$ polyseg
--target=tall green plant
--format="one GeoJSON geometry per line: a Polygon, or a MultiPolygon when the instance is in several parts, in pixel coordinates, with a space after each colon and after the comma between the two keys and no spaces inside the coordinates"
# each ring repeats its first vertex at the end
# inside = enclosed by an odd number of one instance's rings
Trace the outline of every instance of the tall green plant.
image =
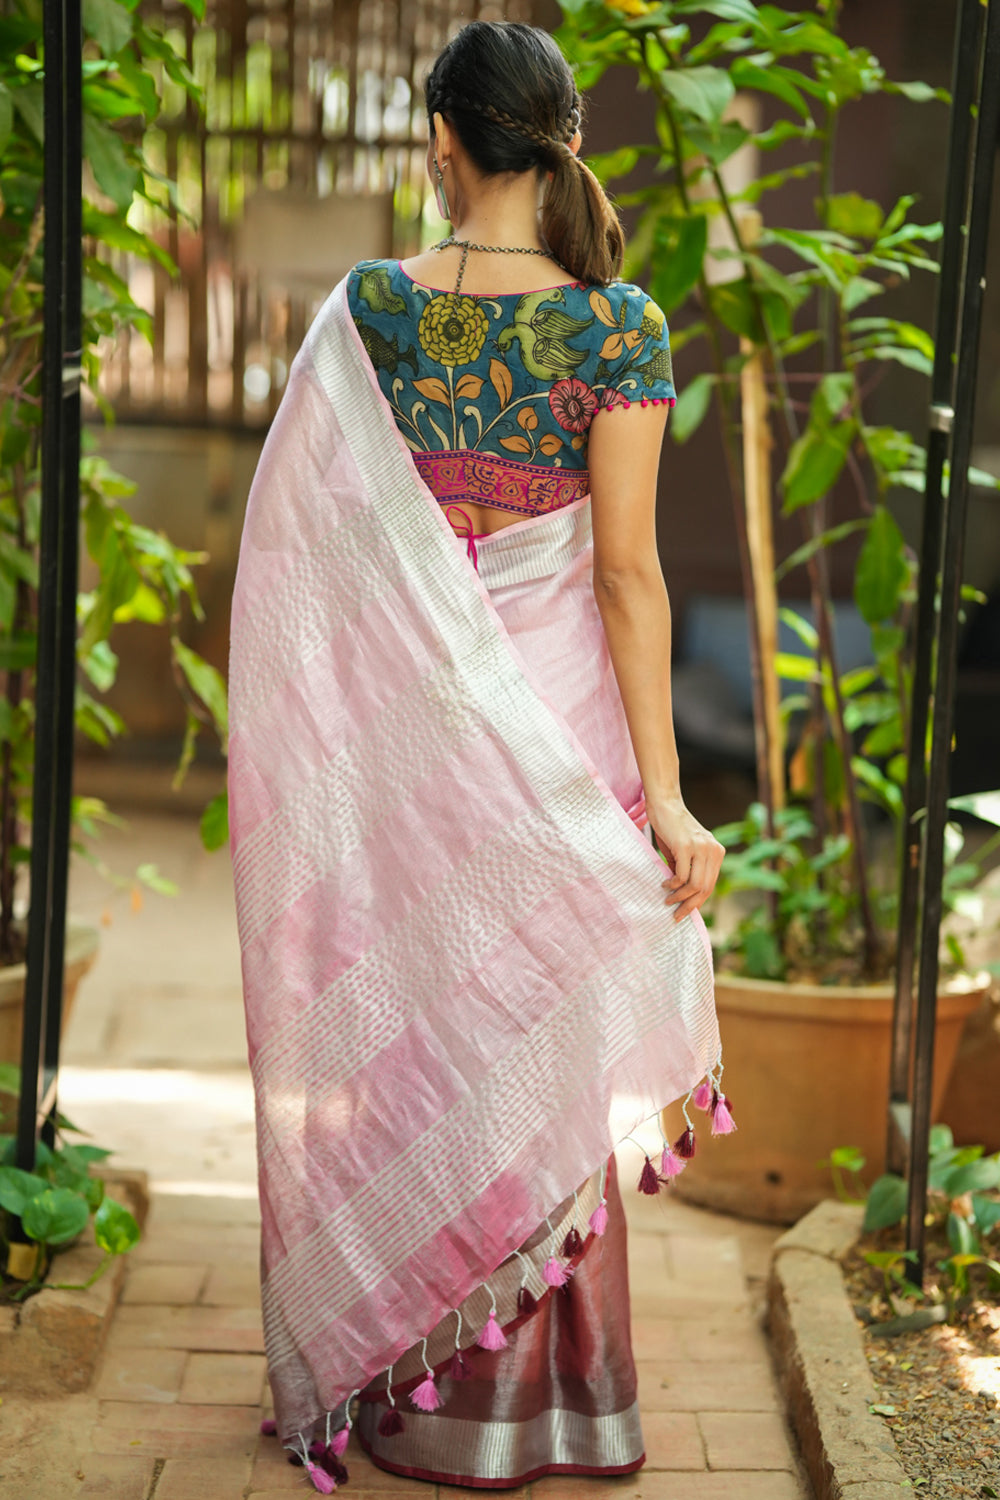
{"type": "MultiPolygon", "coordinates": [[[[19,936],[15,921],[18,869],[29,857],[37,616],[44,230],[43,192],[43,53],[41,0],[0,0],[0,558],[0,897],[0,964],[19,957],[19,936]]],[[[144,133],[158,116],[165,77],[196,100],[198,92],[182,58],[127,0],[84,0],[83,122],[84,192],[83,372],[86,385],[99,406],[107,408],[99,392],[102,343],[132,328],[151,340],[152,322],[112,263],[120,251],[174,268],[159,239],[133,226],[134,209],[143,202],[165,211],[173,201],[174,185],[153,169],[144,152],[144,133]]],[[[187,733],[179,774],[187,770],[200,726],[206,720],[225,741],[226,710],[223,680],[181,638],[187,615],[201,616],[192,570],[205,556],[176,547],[166,536],[135,523],[126,505],[134,487],[91,452],[81,462],[81,506],[86,547],[96,569],[96,585],[78,596],[80,682],[76,694],[76,729],[93,741],[105,745],[126,730],[122,718],[101,700],[116,678],[118,660],[111,643],[115,627],[133,620],[163,626],[169,634],[176,678],[187,707],[187,733]]],[[[99,801],[75,799],[74,810],[78,844],[108,815],[99,801]]],[[[141,866],[137,876],[157,888],[165,884],[152,866],[141,866]]],[[[208,829],[218,842],[223,834],[213,809],[208,829]]],[[[200,20],[204,0],[184,0],[200,20]]]]}
{"type": "Polygon", "coordinates": [[[948,97],[922,82],[893,83],[867,47],[850,47],[839,32],[839,0],[819,0],[814,11],[795,11],[745,0],[561,0],[564,21],[558,36],[586,89],[611,66],[626,66],[654,103],[656,139],[628,145],[591,163],[605,181],[620,181],[646,161],[649,185],[619,192],[620,201],[639,210],[628,274],[643,274],[663,311],[691,313],[674,340],[675,351],[702,343],[709,368],[683,386],[671,423],[675,441],[686,442],[715,404],[733,499],[748,615],[758,746],[759,810],[725,833],[748,857],[736,865],[740,885],[769,893],[769,912],[753,914],[754,939],[742,956],[750,971],[781,978],[799,959],[815,970],[834,955],[867,977],[881,977],[892,964],[891,899],[879,888],[865,844],[864,803],[874,803],[891,817],[901,838],[916,565],[886,500],[893,488],[923,489],[924,452],[909,432],[876,422],[869,413],[878,370],[895,365],[929,376],[934,345],[923,327],[879,311],[880,300],[899,282],[938,268],[926,249],[941,236],[941,225],[912,219],[915,197],[904,195],[888,210],[853,191],[834,191],[837,133],[842,112],[864,96],[890,92],[920,104],[948,97]],[[763,356],[770,379],[770,417],[788,452],[780,482],[783,513],[800,518],[803,540],[778,571],[806,570],[813,619],[783,611],[804,650],[765,660],[759,647],[739,439],[739,373],[745,359],[763,356]],[[871,633],[873,666],[845,674],[838,664],[827,551],[851,538],[859,545],[854,600],[871,633]],[[795,686],[783,709],[801,723],[790,788],[800,806],[776,824],[768,780],[763,678],[771,672],[795,686]],[[788,226],[769,221],[768,196],[793,178],[815,183],[811,221],[788,226]],[[736,191],[726,185],[725,163],[747,144],[780,162],[736,191]],[[854,495],[855,517],[831,528],[826,514],[828,493],[846,474],[854,495]],[[765,125],[752,130],[733,115],[736,94],[756,96],[765,125]],[[712,261],[726,263],[727,280],[708,275],[712,261]],[[748,209],[762,216],[748,234],[748,209]]]}

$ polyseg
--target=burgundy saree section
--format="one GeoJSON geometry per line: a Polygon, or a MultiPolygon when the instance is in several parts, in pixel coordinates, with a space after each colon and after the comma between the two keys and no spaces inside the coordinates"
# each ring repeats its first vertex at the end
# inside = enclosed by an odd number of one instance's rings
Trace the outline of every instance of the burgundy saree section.
{"type": "Polygon", "coordinates": [[[265,1338],[280,1437],[296,1443],[457,1309],[611,1153],[611,1097],[629,1098],[633,1125],[689,1090],[719,1061],[710,959],[700,919],[674,924],[662,904],[662,865],[627,813],[642,797],[613,681],[586,612],[587,502],[517,526],[481,545],[481,579],[422,481],[391,419],[346,308],[343,284],[322,309],[296,362],[250,495],[233,608],[230,773],[232,847],[251,1063],[257,1102],[265,1338]],[[576,630],[578,670],[551,661],[538,601],[557,619],[563,650],[576,630]]]}
{"type": "MultiPolygon", "coordinates": [[[[363,1445],[379,1466],[409,1477],[486,1488],[514,1487],[547,1474],[622,1474],[640,1467],[644,1457],[636,1393],[636,1376],[630,1348],[625,1219],[612,1163],[607,1187],[608,1225],[603,1238],[591,1236],[566,1288],[547,1290],[535,1310],[507,1330],[508,1348],[492,1353],[472,1346],[467,1357],[473,1376],[456,1381],[445,1366],[437,1379],[443,1406],[435,1413],[415,1411],[398,1386],[395,1395],[404,1430],[382,1437],[378,1425],[388,1409],[383,1378],[373,1384],[380,1390],[364,1392],[356,1426],[363,1445]]],[[[521,1251],[531,1256],[531,1241],[521,1251]]]]}

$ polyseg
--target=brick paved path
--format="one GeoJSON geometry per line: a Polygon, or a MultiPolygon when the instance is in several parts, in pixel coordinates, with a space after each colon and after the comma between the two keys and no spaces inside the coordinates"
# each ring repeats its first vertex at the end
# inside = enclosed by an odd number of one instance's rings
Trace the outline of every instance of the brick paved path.
{"type": "MultiPolygon", "coordinates": [[[[150,906],[137,921],[118,918],[107,932],[98,966],[83,988],[70,1034],[61,1096],[65,1111],[118,1151],[118,1160],[150,1171],[155,1199],[144,1238],[130,1258],[127,1283],[94,1386],[83,1395],[33,1404],[8,1396],[0,1407],[0,1500],[282,1500],[316,1493],[275,1442],[257,1434],[267,1395],[258,1303],[258,1243],[250,1089],[247,1081],[230,879],[224,858],[199,855],[191,828],[180,819],[136,818],[132,836],[142,859],[154,860],[181,884],[180,898],[150,906]]],[[[620,1479],[550,1478],[504,1495],[523,1500],[807,1500],[777,1395],[758,1311],[772,1231],[627,1190],[634,1330],[648,1466],[637,1475],[620,1479]]],[[[435,1500],[435,1487],[389,1476],[349,1449],[351,1500],[435,1500]]],[[[87,877],[74,894],[75,911],[97,916],[107,895],[87,877]]],[[[622,1156],[623,1183],[634,1181],[642,1159],[628,1146],[622,1156]]],[[[440,1500],[483,1493],[441,1486],[440,1500]]]]}

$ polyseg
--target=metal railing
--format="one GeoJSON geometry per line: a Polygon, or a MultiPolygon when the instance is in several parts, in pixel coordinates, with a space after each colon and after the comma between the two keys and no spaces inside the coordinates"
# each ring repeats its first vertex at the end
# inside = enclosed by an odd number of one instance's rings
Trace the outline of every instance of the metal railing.
{"type": "Polygon", "coordinates": [[[917,1283],[923,1282],[939,943],[958,636],[980,328],[985,282],[993,172],[1000,128],[1000,0],[962,0],[956,34],[945,210],[929,425],[906,794],[896,996],[894,1012],[887,1155],[888,1170],[908,1175],[907,1249],[914,1254],[907,1273],[917,1283]]]}

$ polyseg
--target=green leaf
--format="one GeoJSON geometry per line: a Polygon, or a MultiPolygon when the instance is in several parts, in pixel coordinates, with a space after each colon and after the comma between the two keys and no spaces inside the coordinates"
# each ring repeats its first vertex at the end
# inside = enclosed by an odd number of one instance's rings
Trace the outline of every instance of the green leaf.
{"type": "Polygon", "coordinates": [[[208,851],[214,851],[224,846],[229,840],[228,803],[227,793],[223,792],[214,798],[204,810],[200,824],[200,830],[203,847],[208,851]]]}
{"type": "Polygon", "coordinates": [[[854,598],[863,619],[871,626],[894,618],[899,606],[901,595],[909,577],[902,534],[892,515],[883,504],[875,508],[858,561],[855,575],[854,598]]]}
{"type": "Polygon", "coordinates": [[[744,935],[742,945],[745,972],[750,978],[777,979],[783,977],[784,965],[776,938],[771,931],[763,929],[754,929],[744,935]]]}
{"type": "Polygon", "coordinates": [[[160,874],[158,866],[153,863],[144,863],[137,867],[136,877],[139,882],[148,888],[161,895],[173,896],[177,895],[179,889],[176,883],[160,874]]]}
{"type": "Polygon", "coordinates": [[[781,606],[778,611],[778,618],[791,629],[808,649],[814,652],[819,649],[819,637],[816,629],[811,622],[790,608],[781,606]]]}
{"type": "Polygon", "coordinates": [[[586,163],[603,186],[613,179],[618,179],[629,175],[639,159],[640,151],[637,146],[624,146],[615,150],[587,156],[586,163]]]}
{"type": "Polygon", "coordinates": [[[124,141],[116,132],[92,115],[86,115],[84,119],[84,151],[98,185],[124,214],[130,208],[139,179],[139,171],[128,159],[124,141]]]}
{"type": "Polygon", "coordinates": [[[968,1193],[1000,1188],[1000,1158],[991,1155],[965,1165],[956,1167],[943,1178],[943,1191],[951,1198],[956,1198],[968,1193]]]}
{"type": "Polygon", "coordinates": [[[793,80],[795,76],[791,70],[774,65],[765,68],[749,58],[736,58],[728,70],[735,86],[739,90],[753,88],[773,95],[791,106],[805,119],[811,119],[809,107],[802,93],[793,80]]]}
{"type": "Polygon", "coordinates": [[[41,83],[32,82],[18,86],[11,94],[15,109],[39,145],[44,145],[44,114],[43,87],[41,83]]]}
{"type": "Polygon", "coordinates": [[[831,528],[812,538],[791,554],[775,570],[776,581],[780,581],[786,574],[802,564],[823,547],[834,545],[854,533],[867,527],[868,523],[867,519],[855,519],[831,528]]]}
{"type": "Polygon", "coordinates": [[[48,1190],[25,1205],[21,1220],[24,1230],[29,1237],[43,1244],[60,1244],[76,1238],[86,1226],[90,1215],[89,1205],[84,1197],[69,1188],[58,1187],[48,1190]]]}
{"type": "Polygon", "coordinates": [[[872,1187],[867,1200],[863,1224],[863,1233],[869,1233],[901,1222],[906,1215],[908,1192],[906,1180],[892,1174],[885,1174],[877,1179],[872,1187]]]}
{"type": "Polygon", "coordinates": [[[697,13],[711,14],[723,20],[756,24],[759,18],[758,7],[749,0],[678,0],[671,8],[674,14],[697,13]]]}
{"type": "Polygon", "coordinates": [[[656,302],[667,316],[683,302],[700,278],[707,242],[707,220],[702,214],[683,217],[662,217],[657,220],[654,231],[651,261],[652,269],[650,292],[656,302]]]}
{"type": "Polygon", "coordinates": [[[173,654],[190,688],[205,705],[211,714],[217,733],[224,747],[228,732],[228,709],[226,684],[220,673],[199,655],[176,638],[173,642],[173,654]]]}
{"type": "Polygon", "coordinates": [[[0,153],[2,153],[13,131],[14,125],[14,116],[13,103],[9,89],[4,83],[0,81],[0,153]]]}
{"type": "Polygon", "coordinates": [[[1000,828],[1000,790],[962,795],[949,799],[947,806],[952,809],[969,813],[983,821],[1000,828]]]}
{"type": "Polygon", "coordinates": [[[950,94],[946,89],[933,87],[922,81],[906,81],[900,82],[886,80],[883,85],[884,92],[902,95],[913,102],[927,102],[934,100],[946,103],[950,103],[950,94]]]}
{"type": "Polygon", "coordinates": [[[775,671],[780,679],[813,682],[819,680],[818,668],[813,658],[797,655],[792,653],[778,652],[774,658],[775,671]]]}
{"type": "Polygon", "coordinates": [[[710,374],[703,373],[696,376],[683,387],[670,417],[670,431],[674,441],[682,445],[695,432],[707,413],[716,377],[710,374]]]}
{"type": "Polygon", "coordinates": [[[850,446],[857,431],[857,423],[853,419],[830,426],[816,427],[812,422],[792,446],[781,481],[785,494],[783,513],[787,515],[825,495],[834,484],[845,464],[850,446]]]}
{"type": "Polygon", "coordinates": [[[733,81],[728,72],[723,69],[710,66],[665,70],[659,74],[659,84],[679,108],[708,123],[720,122],[735,93],[733,81]]]}
{"type": "Polygon", "coordinates": [[[37,637],[29,634],[22,634],[12,638],[0,638],[0,670],[9,671],[23,670],[34,666],[37,654],[37,637]]]}
{"type": "Polygon", "coordinates": [[[40,1176],[12,1167],[0,1167],[0,1207],[12,1214],[21,1217],[27,1204],[44,1193],[48,1187],[48,1183],[40,1176]]]}
{"type": "Polygon", "coordinates": [[[139,1227],[134,1217],[127,1208],[113,1199],[105,1197],[95,1216],[94,1227],[96,1243],[108,1254],[117,1255],[127,1252],[137,1243],[140,1237],[139,1227]]]}
{"type": "Polygon", "coordinates": [[[82,20],[84,33],[93,38],[105,58],[113,58],[128,44],[132,36],[132,21],[128,10],[116,0],[82,0],[82,20]]]}
{"type": "Polygon", "coordinates": [[[6,1062],[0,1062],[0,1092],[16,1096],[20,1095],[21,1079],[20,1068],[14,1064],[6,1062]]]}
{"type": "Polygon", "coordinates": [[[826,222],[828,228],[846,235],[866,239],[876,239],[883,225],[883,212],[879,204],[852,191],[834,195],[826,200],[826,222]]]}
{"type": "Polygon", "coordinates": [[[939,1123],[931,1126],[929,1134],[929,1152],[931,1156],[936,1156],[944,1152],[953,1150],[954,1144],[954,1138],[950,1127],[943,1123],[939,1123]]]}
{"type": "Polygon", "coordinates": [[[980,1195],[972,1195],[972,1202],[973,1214],[976,1226],[982,1236],[991,1232],[1000,1221],[1000,1202],[980,1195]]]}
{"type": "Polygon", "coordinates": [[[976,1237],[972,1226],[966,1218],[951,1211],[947,1216],[946,1231],[949,1244],[954,1253],[962,1255],[976,1253],[978,1249],[976,1237]]]}

